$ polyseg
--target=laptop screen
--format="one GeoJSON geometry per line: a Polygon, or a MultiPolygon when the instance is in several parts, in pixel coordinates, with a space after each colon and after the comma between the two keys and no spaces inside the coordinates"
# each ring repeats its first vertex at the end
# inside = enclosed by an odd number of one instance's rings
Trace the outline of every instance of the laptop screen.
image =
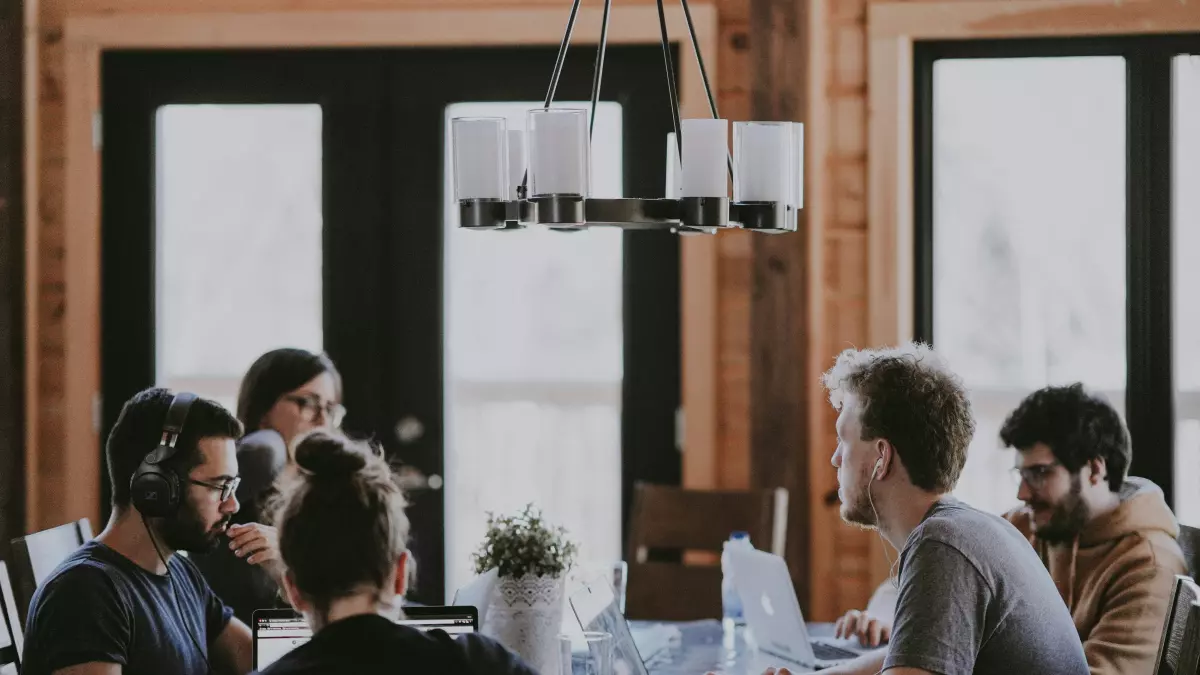
{"type": "MultiPolygon", "coordinates": [[[[262,669],[309,640],[313,633],[302,616],[290,610],[261,610],[254,613],[254,624],[253,628],[255,669],[262,669]]],[[[411,626],[424,631],[439,629],[444,631],[452,637],[465,633],[477,632],[477,612],[475,607],[463,607],[405,607],[405,618],[398,621],[401,625],[411,626]]]]}

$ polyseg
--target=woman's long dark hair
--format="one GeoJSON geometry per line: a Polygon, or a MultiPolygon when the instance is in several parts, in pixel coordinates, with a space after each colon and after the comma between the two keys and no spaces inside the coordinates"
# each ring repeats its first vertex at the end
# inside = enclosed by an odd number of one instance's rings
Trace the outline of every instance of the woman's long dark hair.
{"type": "Polygon", "coordinates": [[[265,416],[282,396],[298,388],[323,373],[329,373],[333,378],[338,402],[342,397],[342,382],[340,374],[331,360],[325,354],[316,354],[299,348],[281,348],[263,354],[250,367],[241,382],[237,405],[237,417],[244,424],[246,434],[258,431],[265,416]]]}
{"type": "Polygon", "coordinates": [[[323,625],[332,601],[372,588],[380,597],[406,548],[410,525],[405,512],[406,502],[393,473],[380,452],[367,443],[351,440],[339,432],[317,430],[302,438],[296,446],[296,471],[282,480],[273,510],[279,537],[279,547],[285,571],[305,600],[313,605],[323,625]]]}

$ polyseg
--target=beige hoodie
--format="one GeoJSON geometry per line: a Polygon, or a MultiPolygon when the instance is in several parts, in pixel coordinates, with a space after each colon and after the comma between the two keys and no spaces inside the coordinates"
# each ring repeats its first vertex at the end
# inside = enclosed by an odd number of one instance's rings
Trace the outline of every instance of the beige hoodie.
{"type": "Polygon", "coordinates": [[[1091,520],[1071,544],[1047,544],[1031,534],[1030,515],[1019,508],[1004,516],[1029,537],[1068,606],[1083,644],[1092,675],[1147,675],[1153,672],[1162,630],[1169,607],[1175,575],[1187,573],[1177,538],[1178,524],[1159,487],[1145,479],[1129,478],[1120,490],[1121,504],[1110,514],[1091,520]]]}

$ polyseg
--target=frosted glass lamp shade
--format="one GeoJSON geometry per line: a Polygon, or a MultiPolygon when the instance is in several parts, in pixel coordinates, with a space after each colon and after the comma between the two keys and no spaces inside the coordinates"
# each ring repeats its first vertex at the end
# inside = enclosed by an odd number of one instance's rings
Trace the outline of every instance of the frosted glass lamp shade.
{"type": "Polygon", "coordinates": [[[455,198],[460,201],[467,200],[505,200],[508,193],[507,120],[499,117],[452,118],[452,137],[455,198]]]}
{"type": "Polygon", "coordinates": [[[554,195],[588,197],[590,192],[590,148],[587,110],[581,109],[551,108],[530,110],[527,120],[530,185],[530,197],[537,197],[554,195]]]}
{"type": "Polygon", "coordinates": [[[727,162],[728,152],[728,121],[723,119],[685,119],[681,121],[683,142],[682,173],[682,197],[728,198],[727,162]]]}
{"type": "Polygon", "coordinates": [[[509,183],[508,200],[519,199],[518,188],[526,178],[526,173],[528,166],[525,142],[525,132],[521,130],[515,130],[509,129],[507,133],[508,141],[508,175],[509,183]]]}
{"type": "Polygon", "coordinates": [[[795,157],[794,124],[790,122],[734,122],[735,166],[735,202],[770,202],[789,204],[797,197],[792,178],[796,162],[795,157]]]}
{"type": "Polygon", "coordinates": [[[798,209],[802,209],[804,200],[804,123],[793,123],[794,142],[793,149],[793,169],[792,182],[794,195],[790,202],[792,206],[798,209]]]}

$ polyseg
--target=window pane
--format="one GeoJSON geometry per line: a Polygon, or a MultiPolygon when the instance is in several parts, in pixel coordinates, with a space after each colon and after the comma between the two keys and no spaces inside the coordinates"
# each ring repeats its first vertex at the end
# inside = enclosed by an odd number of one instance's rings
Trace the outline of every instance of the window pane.
{"type": "Polygon", "coordinates": [[[1175,503],[1177,516],[1182,522],[1192,525],[1200,524],[1200,492],[1189,487],[1200,484],[1200,348],[1200,304],[1196,300],[1196,289],[1200,289],[1200,267],[1195,263],[1200,256],[1200,155],[1200,56],[1184,55],[1174,59],[1173,214],[1173,265],[1174,379],[1176,390],[1176,446],[1175,503]]]}
{"type": "MultiPolygon", "coordinates": [[[[483,537],[487,511],[511,513],[534,501],[550,519],[565,526],[581,547],[581,560],[612,561],[621,559],[620,522],[621,470],[621,386],[623,375],[622,237],[617,229],[562,233],[533,228],[508,232],[472,232],[458,229],[447,134],[445,193],[446,213],[445,316],[446,428],[445,467],[447,598],[471,578],[470,557],[483,537]]],[[[619,103],[602,102],[598,110],[593,147],[593,196],[620,197],[622,182],[622,111],[619,103]]],[[[447,119],[462,116],[505,116],[511,129],[525,127],[525,113],[539,102],[461,103],[447,108],[447,119]]],[[[588,103],[563,104],[572,107],[588,107],[588,103]]]]}
{"type": "Polygon", "coordinates": [[[934,343],[960,373],[970,389],[978,428],[957,495],[978,507],[997,513],[1017,503],[1015,486],[1005,476],[1015,457],[999,450],[998,430],[1006,416],[1028,392],[1046,385],[1078,381],[1105,394],[1122,411],[1126,378],[1125,303],[1125,61],[1119,57],[940,60],[934,65],[933,247],[934,343]]]}
{"type": "Polygon", "coordinates": [[[319,105],[166,105],[157,111],[156,243],[157,247],[157,384],[191,390],[234,408],[239,381],[253,360],[267,350],[285,345],[320,350],[322,343],[322,112],[319,105]]]}

